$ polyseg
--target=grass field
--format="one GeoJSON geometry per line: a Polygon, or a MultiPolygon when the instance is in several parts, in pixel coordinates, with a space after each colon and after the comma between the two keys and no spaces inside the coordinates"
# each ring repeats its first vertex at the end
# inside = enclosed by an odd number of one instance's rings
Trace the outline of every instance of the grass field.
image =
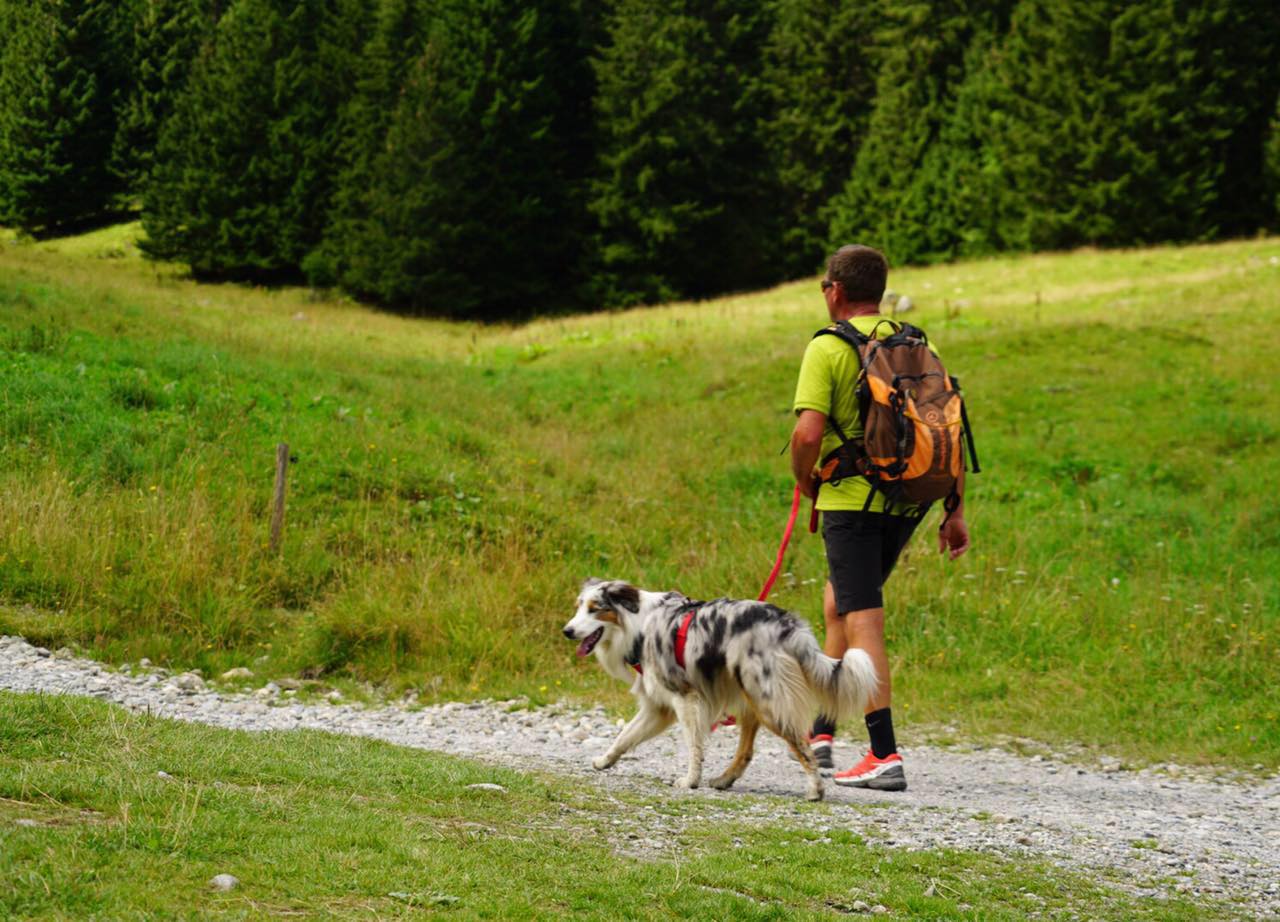
{"type": "MultiPolygon", "coordinates": [[[[295,673],[327,683],[422,689],[424,698],[526,695],[623,703],[624,691],[581,661],[558,633],[583,577],[603,574],[701,597],[756,594],[771,564],[791,493],[784,446],[798,357],[825,314],[815,280],[717,301],[490,327],[399,318],[309,291],[203,285],[138,259],[130,225],[53,243],[0,242],[0,630],[48,644],[73,643],[110,662],[137,659],[215,672],[247,664],[261,677],[295,673]],[[266,551],[276,442],[294,453],[283,553],[266,551]]],[[[938,559],[926,528],[888,588],[899,737],[948,724],[961,737],[999,733],[1088,742],[1132,758],[1279,765],[1280,574],[1280,358],[1280,239],[1214,245],[1016,257],[891,273],[966,389],[985,471],[969,485],[973,552],[953,564],[938,559]]],[[[821,541],[797,539],[772,600],[820,622],[821,541]]]]}
{"type": "Polygon", "coordinates": [[[373,742],[308,732],[251,735],[138,717],[100,702],[0,693],[0,915],[7,919],[157,918],[397,918],[439,914],[454,918],[713,919],[814,919],[848,917],[859,903],[885,906],[896,918],[1018,920],[1035,910],[1045,918],[1202,920],[1220,917],[1221,907],[1137,899],[1023,857],[1015,860],[954,851],[911,852],[877,846],[877,832],[829,826],[825,806],[778,802],[778,825],[708,816],[734,807],[695,798],[624,795],[373,742]],[[230,892],[214,892],[208,882],[218,874],[233,874],[241,884],[230,892]],[[662,838],[658,854],[630,855],[635,839],[662,838]],[[496,783],[505,791],[471,789],[467,785],[496,783]]]}

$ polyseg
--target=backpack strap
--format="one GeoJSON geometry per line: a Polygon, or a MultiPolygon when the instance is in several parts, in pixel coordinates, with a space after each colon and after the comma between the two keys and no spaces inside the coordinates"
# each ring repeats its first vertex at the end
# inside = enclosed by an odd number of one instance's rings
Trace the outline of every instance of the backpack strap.
{"type": "MultiPolygon", "coordinates": [[[[970,423],[967,414],[966,405],[962,395],[960,406],[964,438],[967,445],[972,466],[971,471],[976,474],[981,472],[974,442],[970,423]]],[[[960,386],[957,378],[950,376],[950,381],[953,389],[959,392],[960,386]]]]}

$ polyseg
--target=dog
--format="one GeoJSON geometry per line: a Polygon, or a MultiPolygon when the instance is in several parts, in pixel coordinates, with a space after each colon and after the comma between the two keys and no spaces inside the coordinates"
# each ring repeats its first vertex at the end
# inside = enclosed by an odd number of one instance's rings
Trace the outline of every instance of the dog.
{"type": "Polygon", "coordinates": [[[693,789],[701,784],[705,742],[714,720],[726,713],[736,718],[740,732],[736,754],[725,772],[709,783],[714,789],[728,789],[742,776],[752,758],[756,734],[761,725],[786,741],[808,778],[807,800],[822,800],[825,788],[807,738],[814,715],[819,711],[838,720],[862,713],[878,682],[875,667],[865,650],[850,648],[841,660],[825,656],[806,621],[768,603],[724,598],[696,603],[678,592],[651,592],[621,581],[593,579],[584,582],[573,618],[564,626],[563,635],[579,643],[577,656],[593,654],[607,673],[629,683],[640,708],[605,754],[593,760],[594,769],[606,770],[631,749],[660,733],[679,719],[689,751],[688,771],[676,785],[693,789]]]}

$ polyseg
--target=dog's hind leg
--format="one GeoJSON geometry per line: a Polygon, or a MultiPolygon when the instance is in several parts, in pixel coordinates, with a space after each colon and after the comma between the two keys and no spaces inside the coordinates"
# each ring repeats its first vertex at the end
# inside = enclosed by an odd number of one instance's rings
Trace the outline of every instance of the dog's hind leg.
{"type": "Polygon", "coordinates": [[[647,702],[642,702],[639,711],[623,729],[605,754],[594,759],[591,765],[598,770],[604,770],[615,764],[622,755],[665,730],[675,719],[675,715],[670,709],[647,702]]]}
{"type": "Polygon", "coordinates": [[[824,787],[815,757],[805,735],[801,732],[783,727],[771,719],[767,712],[762,712],[760,716],[762,721],[767,728],[786,742],[808,777],[808,788],[805,797],[811,801],[821,801],[824,797],[824,787]]]}
{"type": "Polygon", "coordinates": [[[723,773],[709,783],[711,787],[722,790],[731,787],[744,773],[753,756],[755,738],[760,725],[759,720],[754,711],[749,706],[738,719],[739,735],[738,746],[733,760],[723,773]]]}
{"type": "Polygon", "coordinates": [[[688,749],[689,762],[687,775],[676,782],[677,786],[692,789],[700,786],[704,755],[704,744],[710,728],[710,717],[706,704],[700,695],[693,693],[685,696],[677,700],[677,711],[688,749]]]}

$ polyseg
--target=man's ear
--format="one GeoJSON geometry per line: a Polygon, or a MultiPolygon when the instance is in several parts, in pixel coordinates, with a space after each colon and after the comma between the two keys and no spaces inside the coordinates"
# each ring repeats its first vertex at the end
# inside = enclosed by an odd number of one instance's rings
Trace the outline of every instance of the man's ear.
{"type": "Polygon", "coordinates": [[[621,581],[615,581],[607,586],[603,593],[605,601],[616,610],[620,608],[633,614],[638,613],[640,600],[639,591],[636,587],[621,581]]]}

